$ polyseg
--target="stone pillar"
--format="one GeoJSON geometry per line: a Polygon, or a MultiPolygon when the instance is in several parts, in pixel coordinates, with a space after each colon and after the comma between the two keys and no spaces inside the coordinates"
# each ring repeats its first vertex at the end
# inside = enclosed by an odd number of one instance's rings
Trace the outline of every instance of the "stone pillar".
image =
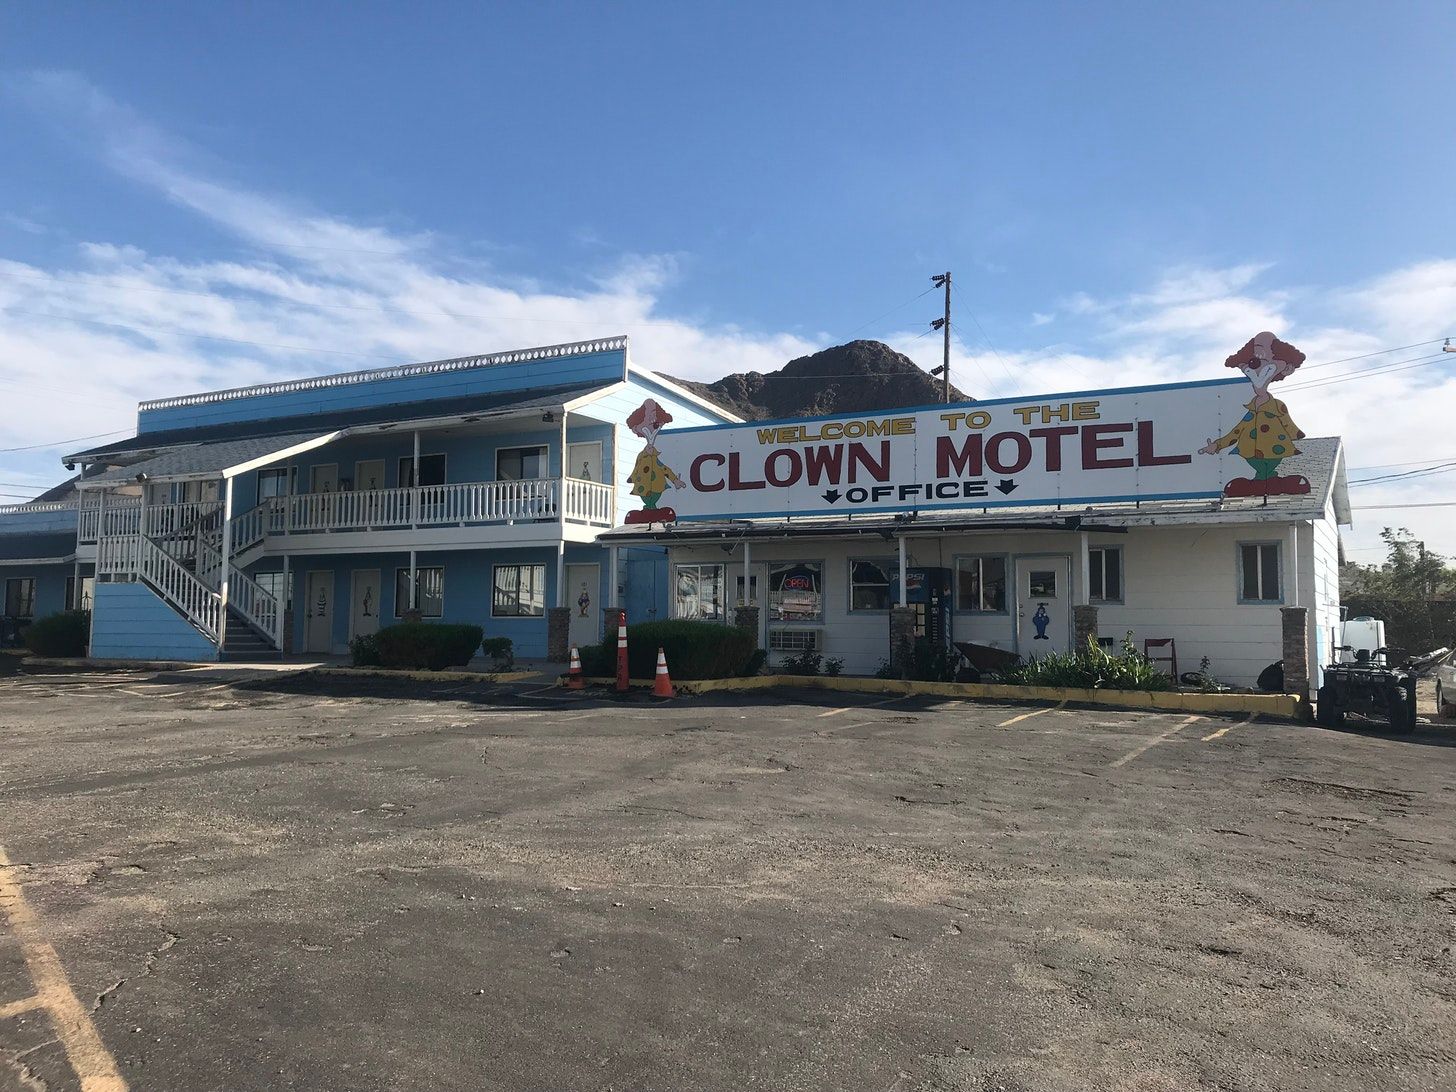
{"type": "Polygon", "coordinates": [[[760,628],[760,608],[756,606],[739,606],[734,609],[733,622],[735,627],[750,631],[754,636],[756,641],[760,628]]]}
{"type": "Polygon", "coordinates": [[[614,649],[618,631],[619,617],[622,612],[622,607],[603,607],[602,612],[602,641],[611,644],[614,649]]]}
{"type": "Polygon", "coordinates": [[[916,613],[914,608],[909,606],[896,606],[891,608],[889,613],[890,665],[900,678],[906,678],[914,659],[916,613]]]}
{"type": "Polygon", "coordinates": [[[1089,639],[1095,639],[1098,634],[1098,608],[1094,605],[1074,605],[1073,610],[1073,638],[1075,651],[1079,651],[1087,646],[1089,639]]]}
{"type": "Polygon", "coordinates": [[[295,642],[294,633],[294,614],[292,605],[288,605],[283,608],[282,655],[289,656],[293,654],[295,642]]]}
{"type": "Polygon", "coordinates": [[[566,663],[569,657],[569,632],[571,617],[571,608],[562,606],[547,608],[547,659],[554,663],[566,663]]]}
{"type": "Polygon", "coordinates": [[[1285,607],[1281,609],[1282,623],[1282,663],[1284,674],[1284,693],[1297,695],[1308,701],[1309,696],[1309,677],[1307,607],[1285,607]]]}

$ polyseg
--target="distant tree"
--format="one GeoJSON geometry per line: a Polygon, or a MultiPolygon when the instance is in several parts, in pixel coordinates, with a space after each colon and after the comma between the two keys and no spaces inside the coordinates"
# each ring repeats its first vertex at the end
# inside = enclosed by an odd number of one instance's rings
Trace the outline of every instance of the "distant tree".
{"type": "Polygon", "coordinates": [[[1370,596],[1401,600],[1424,600],[1449,597],[1456,593],[1456,571],[1444,556],[1427,550],[1425,544],[1415,538],[1407,528],[1386,528],[1380,533],[1388,552],[1386,561],[1379,566],[1347,563],[1339,570],[1342,597],[1370,596]]]}

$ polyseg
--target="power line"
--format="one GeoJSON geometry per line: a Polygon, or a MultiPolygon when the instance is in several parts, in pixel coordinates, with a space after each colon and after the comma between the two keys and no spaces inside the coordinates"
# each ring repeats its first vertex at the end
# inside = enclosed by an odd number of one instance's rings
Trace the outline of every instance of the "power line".
{"type": "Polygon", "coordinates": [[[1456,470],[1456,461],[1443,464],[1436,464],[1416,470],[1356,480],[1349,483],[1350,487],[1374,484],[1389,484],[1456,470]]]}
{"type": "Polygon", "coordinates": [[[839,340],[847,341],[860,331],[903,309],[933,291],[936,286],[932,285],[931,287],[863,324],[846,334],[841,336],[839,340]]]}
{"type": "Polygon", "coordinates": [[[982,339],[996,357],[1013,388],[1017,381],[1009,366],[989,338],[974,311],[969,304],[958,285],[952,285],[957,297],[970,315],[973,323],[980,333],[982,339]]]}
{"type": "Polygon", "coordinates": [[[1456,507],[1456,501],[1445,501],[1441,502],[1429,502],[1398,504],[1388,504],[1352,506],[1352,510],[1386,510],[1403,509],[1456,507]]]}
{"type": "Polygon", "coordinates": [[[1340,383],[1426,367],[1441,363],[1446,359],[1443,353],[1437,352],[1384,365],[1316,380],[1312,382],[1291,384],[1286,390],[1306,390],[1340,383]]]}
{"type": "Polygon", "coordinates": [[[96,434],[66,439],[47,443],[7,448],[0,448],[0,454],[14,453],[27,451],[52,449],[68,444],[87,440],[98,439],[127,434],[131,429],[122,429],[96,434]]]}

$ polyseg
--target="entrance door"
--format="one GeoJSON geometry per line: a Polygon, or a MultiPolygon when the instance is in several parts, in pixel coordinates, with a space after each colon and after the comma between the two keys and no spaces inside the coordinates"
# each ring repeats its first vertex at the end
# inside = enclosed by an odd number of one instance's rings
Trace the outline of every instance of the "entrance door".
{"type": "Polygon", "coordinates": [[[1017,649],[1024,657],[1038,657],[1050,652],[1065,652],[1070,650],[1072,637],[1072,599],[1070,583],[1071,558],[1063,556],[1048,557],[1020,557],[1016,561],[1017,649]]]}
{"type": "Polygon", "coordinates": [[[366,460],[355,463],[354,491],[371,491],[385,488],[384,480],[385,464],[383,460],[366,460]]]}
{"type": "Polygon", "coordinates": [[[601,605],[598,601],[600,585],[600,569],[598,564],[568,564],[565,568],[567,604],[571,611],[568,641],[570,645],[580,648],[599,643],[601,639],[601,605]]]}
{"type": "Polygon", "coordinates": [[[332,635],[334,587],[332,570],[309,571],[307,579],[306,628],[306,652],[314,654],[329,654],[332,650],[332,635]]]}
{"type": "Polygon", "coordinates": [[[310,493],[336,493],[338,488],[338,469],[337,464],[314,465],[310,470],[310,493]]]}
{"type": "Polygon", "coordinates": [[[598,482],[603,482],[602,445],[600,441],[572,443],[568,444],[567,477],[598,482]]]}
{"type": "Polygon", "coordinates": [[[353,570],[351,579],[350,637],[375,634],[379,628],[379,609],[381,589],[381,572],[377,570],[353,570]]]}

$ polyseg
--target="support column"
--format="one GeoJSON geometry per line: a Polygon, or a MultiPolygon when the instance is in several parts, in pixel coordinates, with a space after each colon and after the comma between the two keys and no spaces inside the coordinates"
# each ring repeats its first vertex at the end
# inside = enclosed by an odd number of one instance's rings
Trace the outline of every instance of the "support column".
{"type": "Polygon", "coordinates": [[[1282,663],[1284,675],[1284,693],[1297,695],[1306,700],[1309,696],[1308,623],[1306,607],[1281,607],[1282,635],[1282,663]]]}
{"type": "Polygon", "coordinates": [[[1095,640],[1098,634],[1098,610],[1096,606],[1083,603],[1073,606],[1074,650],[1080,650],[1086,647],[1090,640],[1095,640]]]}
{"type": "Polygon", "coordinates": [[[282,633],[282,647],[280,651],[285,655],[291,655],[294,650],[293,578],[290,566],[290,555],[284,554],[282,558],[283,572],[283,601],[279,606],[283,618],[282,633]]]}
{"type": "Polygon", "coordinates": [[[569,655],[569,630],[572,610],[564,605],[547,609],[547,660],[556,663],[565,663],[569,655]]]}
{"type": "Polygon", "coordinates": [[[1087,605],[1090,601],[1090,537],[1087,531],[1081,531],[1079,535],[1078,576],[1078,584],[1073,604],[1080,605],[1087,605]]]}
{"type": "MultiPolygon", "coordinates": [[[[420,505],[420,467],[421,445],[420,431],[416,429],[413,433],[413,447],[411,485],[412,487],[410,503],[412,528],[418,528],[418,524],[420,505]]],[[[413,586],[414,564],[412,551],[411,572],[411,607],[413,608],[414,593],[413,586]]]]}
{"type": "Polygon", "coordinates": [[[567,608],[567,593],[565,575],[565,547],[564,538],[557,542],[556,554],[556,584],[555,607],[560,608],[567,608]]]}
{"type": "MultiPolygon", "coordinates": [[[[751,542],[745,539],[743,545],[744,550],[743,565],[743,595],[741,601],[741,606],[752,607],[757,607],[757,601],[751,594],[751,542]]],[[[754,630],[758,630],[755,622],[754,630]]]]}
{"type": "Polygon", "coordinates": [[[619,548],[615,545],[610,545],[608,549],[609,583],[608,592],[607,609],[614,611],[619,607],[618,575],[619,571],[619,548]]]}
{"type": "MultiPolygon", "coordinates": [[[[913,661],[915,644],[915,611],[913,607],[902,605],[892,607],[889,613],[890,665],[898,677],[907,678],[913,661]]],[[[902,580],[902,595],[904,590],[902,580]]]]}
{"type": "MultiPolygon", "coordinates": [[[[561,423],[559,439],[560,448],[557,507],[559,530],[559,538],[564,541],[566,524],[568,463],[567,444],[567,412],[563,406],[561,417],[561,423]]],[[[557,605],[566,605],[564,599],[557,605]]]]}
{"type": "MultiPolygon", "coordinates": [[[[902,534],[898,539],[898,557],[899,585],[898,606],[903,608],[908,605],[907,549],[905,538],[902,534]]],[[[912,623],[912,644],[913,642],[913,621],[912,623]]]]}
{"type": "Polygon", "coordinates": [[[418,607],[417,568],[417,551],[411,548],[409,555],[408,604],[408,608],[404,616],[407,621],[418,622],[422,620],[418,607]]]}
{"type": "Polygon", "coordinates": [[[220,549],[220,615],[218,641],[218,648],[221,655],[226,638],[230,584],[232,523],[234,492],[234,478],[228,476],[224,481],[223,519],[220,549]]]}

